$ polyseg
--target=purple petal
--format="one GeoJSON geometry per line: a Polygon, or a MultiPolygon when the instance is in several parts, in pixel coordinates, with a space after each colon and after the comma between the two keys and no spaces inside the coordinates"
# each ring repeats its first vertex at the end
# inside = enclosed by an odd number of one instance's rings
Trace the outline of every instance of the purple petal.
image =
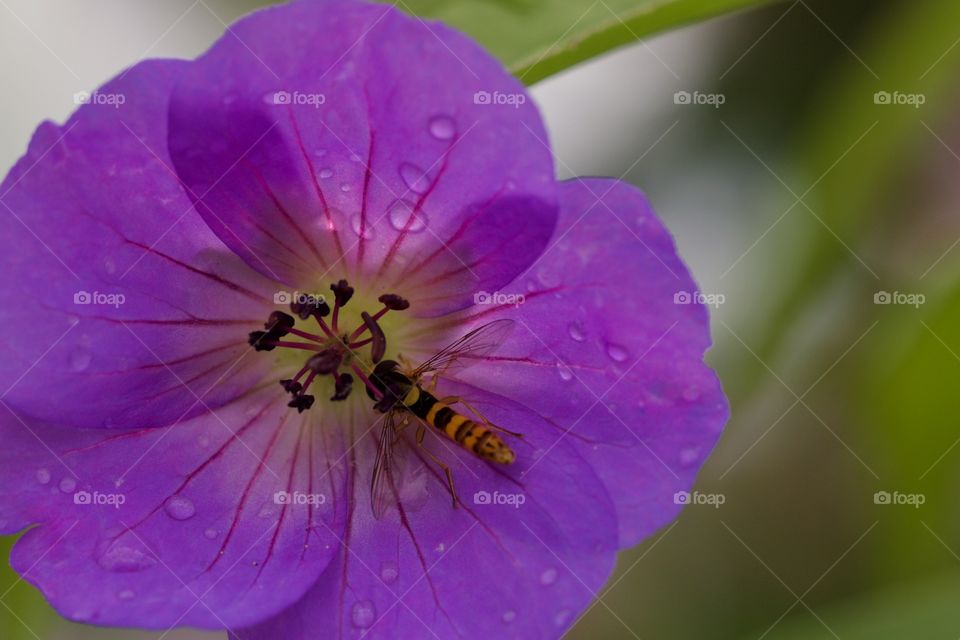
{"type": "Polygon", "coordinates": [[[165,629],[177,624],[219,629],[252,624],[295,602],[314,582],[337,552],[346,512],[344,468],[325,464],[341,456],[344,447],[335,432],[322,432],[299,420],[272,389],[252,394],[220,410],[173,427],[120,432],[42,427],[20,421],[8,414],[0,417],[0,521],[6,534],[34,525],[15,545],[10,564],[66,618],[90,623],[165,629]],[[295,496],[324,496],[313,500],[275,498],[279,491],[295,496]]]}
{"type": "Polygon", "coordinates": [[[0,209],[8,218],[0,245],[0,320],[8,337],[0,342],[0,382],[6,402],[29,415],[63,426],[100,427],[161,426],[228,401],[261,377],[264,360],[244,357],[250,323],[263,322],[273,286],[243,264],[204,224],[179,186],[166,151],[167,98],[185,63],[166,61],[140,64],[97,91],[98,95],[114,97],[114,104],[86,104],[62,127],[47,122],[37,129],[26,156],[19,161],[0,188],[0,209]]]}
{"type": "Polygon", "coordinates": [[[504,348],[463,373],[463,379],[527,406],[568,433],[563,440],[576,444],[610,488],[618,508],[621,545],[635,544],[674,518],[679,509],[673,493],[689,489],[702,462],[711,451],[728,416],[727,403],[714,372],[702,362],[710,342],[707,311],[701,304],[687,304],[697,287],[675,251],[672,240],[641,193],[627,184],[611,180],[591,179],[562,183],[562,217],[550,249],[511,289],[527,291],[525,299],[508,302],[494,298],[470,311],[474,323],[501,317],[514,317],[518,326],[504,348]]]}
{"type": "Polygon", "coordinates": [[[414,442],[409,431],[396,448],[394,484],[403,510],[391,508],[380,522],[372,519],[369,492],[375,433],[365,436],[352,453],[354,473],[351,480],[354,510],[341,555],[300,603],[267,622],[234,636],[245,640],[315,637],[319,628],[328,637],[406,638],[427,637],[497,638],[502,637],[542,638],[560,636],[594,597],[612,570],[617,543],[613,503],[595,473],[569,442],[557,443],[556,428],[521,406],[474,388],[450,384],[443,390],[465,394],[474,406],[496,423],[524,429],[524,439],[505,437],[518,455],[511,467],[493,467],[433,432],[425,434],[424,447],[451,465],[461,505],[454,510],[443,473],[414,442]]]}
{"type": "Polygon", "coordinates": [[[519,83],[475,44],[445,26],[412,18],[387,5],[336,1],[320,2],[307,0],[261,11],[237,23],[209,52],[189,67],[172,100],[170,147],[179,174],[195,196],[201,213],[221,239],[261,273],[307,290],[318,287],[317,274],[361,276],[378,280],[378,287],[411,299],[413,313],[430,315],[469,305],[476,290],[496,288],[514,277],[533,261],[551,235],[556,218],[552,160],[538,113],[519,83]]]}

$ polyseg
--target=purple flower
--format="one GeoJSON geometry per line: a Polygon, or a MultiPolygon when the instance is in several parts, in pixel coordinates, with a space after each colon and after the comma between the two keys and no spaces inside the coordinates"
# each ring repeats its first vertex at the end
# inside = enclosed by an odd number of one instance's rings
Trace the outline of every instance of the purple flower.
{"type": "Polygon", "coordinates": [[[379,637],[555,637],[569,627],[609,577],[617,550],[636,544],[677,515],[676,492],[688,490],[723,426],[728,408],[717,380],[701,359],[709,341],[706,309],[674,298],[696,287],[642,193],[613,179],[580,179],[557,184],[542,122],[522,86],[470,40],[442,25],[408,17],[390,7],[338,0],[294,2],[246,17],[197,61],[147,61],[125,72],[97,92],[120,99],[91,101],[62,126],[44,123],[0,190],[8,220],[0,251],[1,388],[0,533],[25,532],[10,561],[67,618],[97,624],[162,629],[179,625],[228,630],[236,638],[379,637]],[[454,365],[417,378],[411,370],[478,328],[479,335],[454,365]]]}

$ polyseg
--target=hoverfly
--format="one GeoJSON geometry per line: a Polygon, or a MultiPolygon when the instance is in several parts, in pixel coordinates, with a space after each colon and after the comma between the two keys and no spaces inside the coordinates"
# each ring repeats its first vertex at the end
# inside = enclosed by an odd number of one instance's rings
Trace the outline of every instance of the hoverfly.
{"type": "MultiPolygon", "coordinates": [[[[416,437],[417,445],[421,446],[428,427],[482,459],[505,465],[513,464],[516,454],[495,431],[500,431],[517,437],[521,435],[492,424],[460,398],[438,399],[433,393],[440,375],[469,366],[496,350],[513,330],[514,320],[500,319],[481,326],[444,348],[430,359],[413,369],[392,360],[384,360],[376,365],[370,381],[382,394],[374,408],[386,415],[380,432],[371,483],[371,503],[375,518],[382,518],[394,490],[392,483],[394,448],[399,441],[399,434],[413,418],[419,421],[416,437]],[[461,403],[479,417],[481,422],[470,419],[449,405],[461,403]],[[429,391],[423,384],[423,378],[430,375],[429,391]]],[[[444,470],[455,508],[457,502],[452,473],[449,467],[424,447],[424,452],[444,470]]],[[[377,399],[368,388],[371,399],[377,399]]]]}

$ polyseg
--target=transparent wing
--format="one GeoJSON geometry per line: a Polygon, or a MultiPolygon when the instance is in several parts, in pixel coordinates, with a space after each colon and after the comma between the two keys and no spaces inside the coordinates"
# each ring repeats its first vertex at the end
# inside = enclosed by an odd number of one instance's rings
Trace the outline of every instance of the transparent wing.
{"type": "Polygon", "coordinates": [[[471,331],[461,338],[444,348],[428,360],[417,367],[414,373],[416,377],[435,371],[447,373],[454,371],[461,370],[474,364],[495,351],[507,338],[514,329],[515,321],[508,319],[498,319],[471,331]]]}
{"type": "Polygon", "coordinates": [[[391,484],[391,476],[393,472],[393,459],[395,446],[398,441],[396,426],[396,420],[399,412],[391,411],[386,416],[379,435],[378,446],[371,479],[371,505],[374,517],[379,520],[384,515],[388,506],[395,501],[391,484]]]}

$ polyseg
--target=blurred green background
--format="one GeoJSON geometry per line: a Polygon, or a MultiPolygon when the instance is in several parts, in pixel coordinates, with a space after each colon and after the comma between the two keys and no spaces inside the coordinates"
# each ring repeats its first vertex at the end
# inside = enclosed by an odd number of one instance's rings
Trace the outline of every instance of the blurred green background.
{"type": "MultiPolygon", "coordinates": [[[[722,506],[689,505],[678,520],[638,548],[623,553],[616,575],[568,637],[668,639],[959,638],[960,634],[960,482],[960,392],[960,214],[960,4],[946,0],[817,0],[775,3],[702,21],[754,1],[668,2],[667,12],[640,1],[548,3],[526,0],[451,3],[426,0],[399,6],[450,20],[480,38],[528,81],[552,76],[533,86],[556,148],[559,174],[618,175],[644,189],[672,230],[704,293],[723,297],[713,315],[714,348],[709,355],[731,397],[732,417],[722,440],[700,475],[697,491],[724,496],[722,506]],[[624,46],[555,75],[556,70],[615,45],[624,46]],[[627,41],[678,22],[695,22],[633,43],[627,41]]],[[[0,157],[4,173],[22,152],[32,128],[42,116],[63,119],[72,109],[72,93],[91,88],[144,55],[194,56],[256,2],[42,2],[5,0],[0,8],[0,45],[6,61],[0,79],[17,100],[5,102],[0,157]]],[[[0,638],[160,638],[159,634],[82,627],[61,621],[32,588],[5,567],[0,576],[0,638]]],[[[223,637],[183,630],[163,635],[172,639],[223,637]]]]}

